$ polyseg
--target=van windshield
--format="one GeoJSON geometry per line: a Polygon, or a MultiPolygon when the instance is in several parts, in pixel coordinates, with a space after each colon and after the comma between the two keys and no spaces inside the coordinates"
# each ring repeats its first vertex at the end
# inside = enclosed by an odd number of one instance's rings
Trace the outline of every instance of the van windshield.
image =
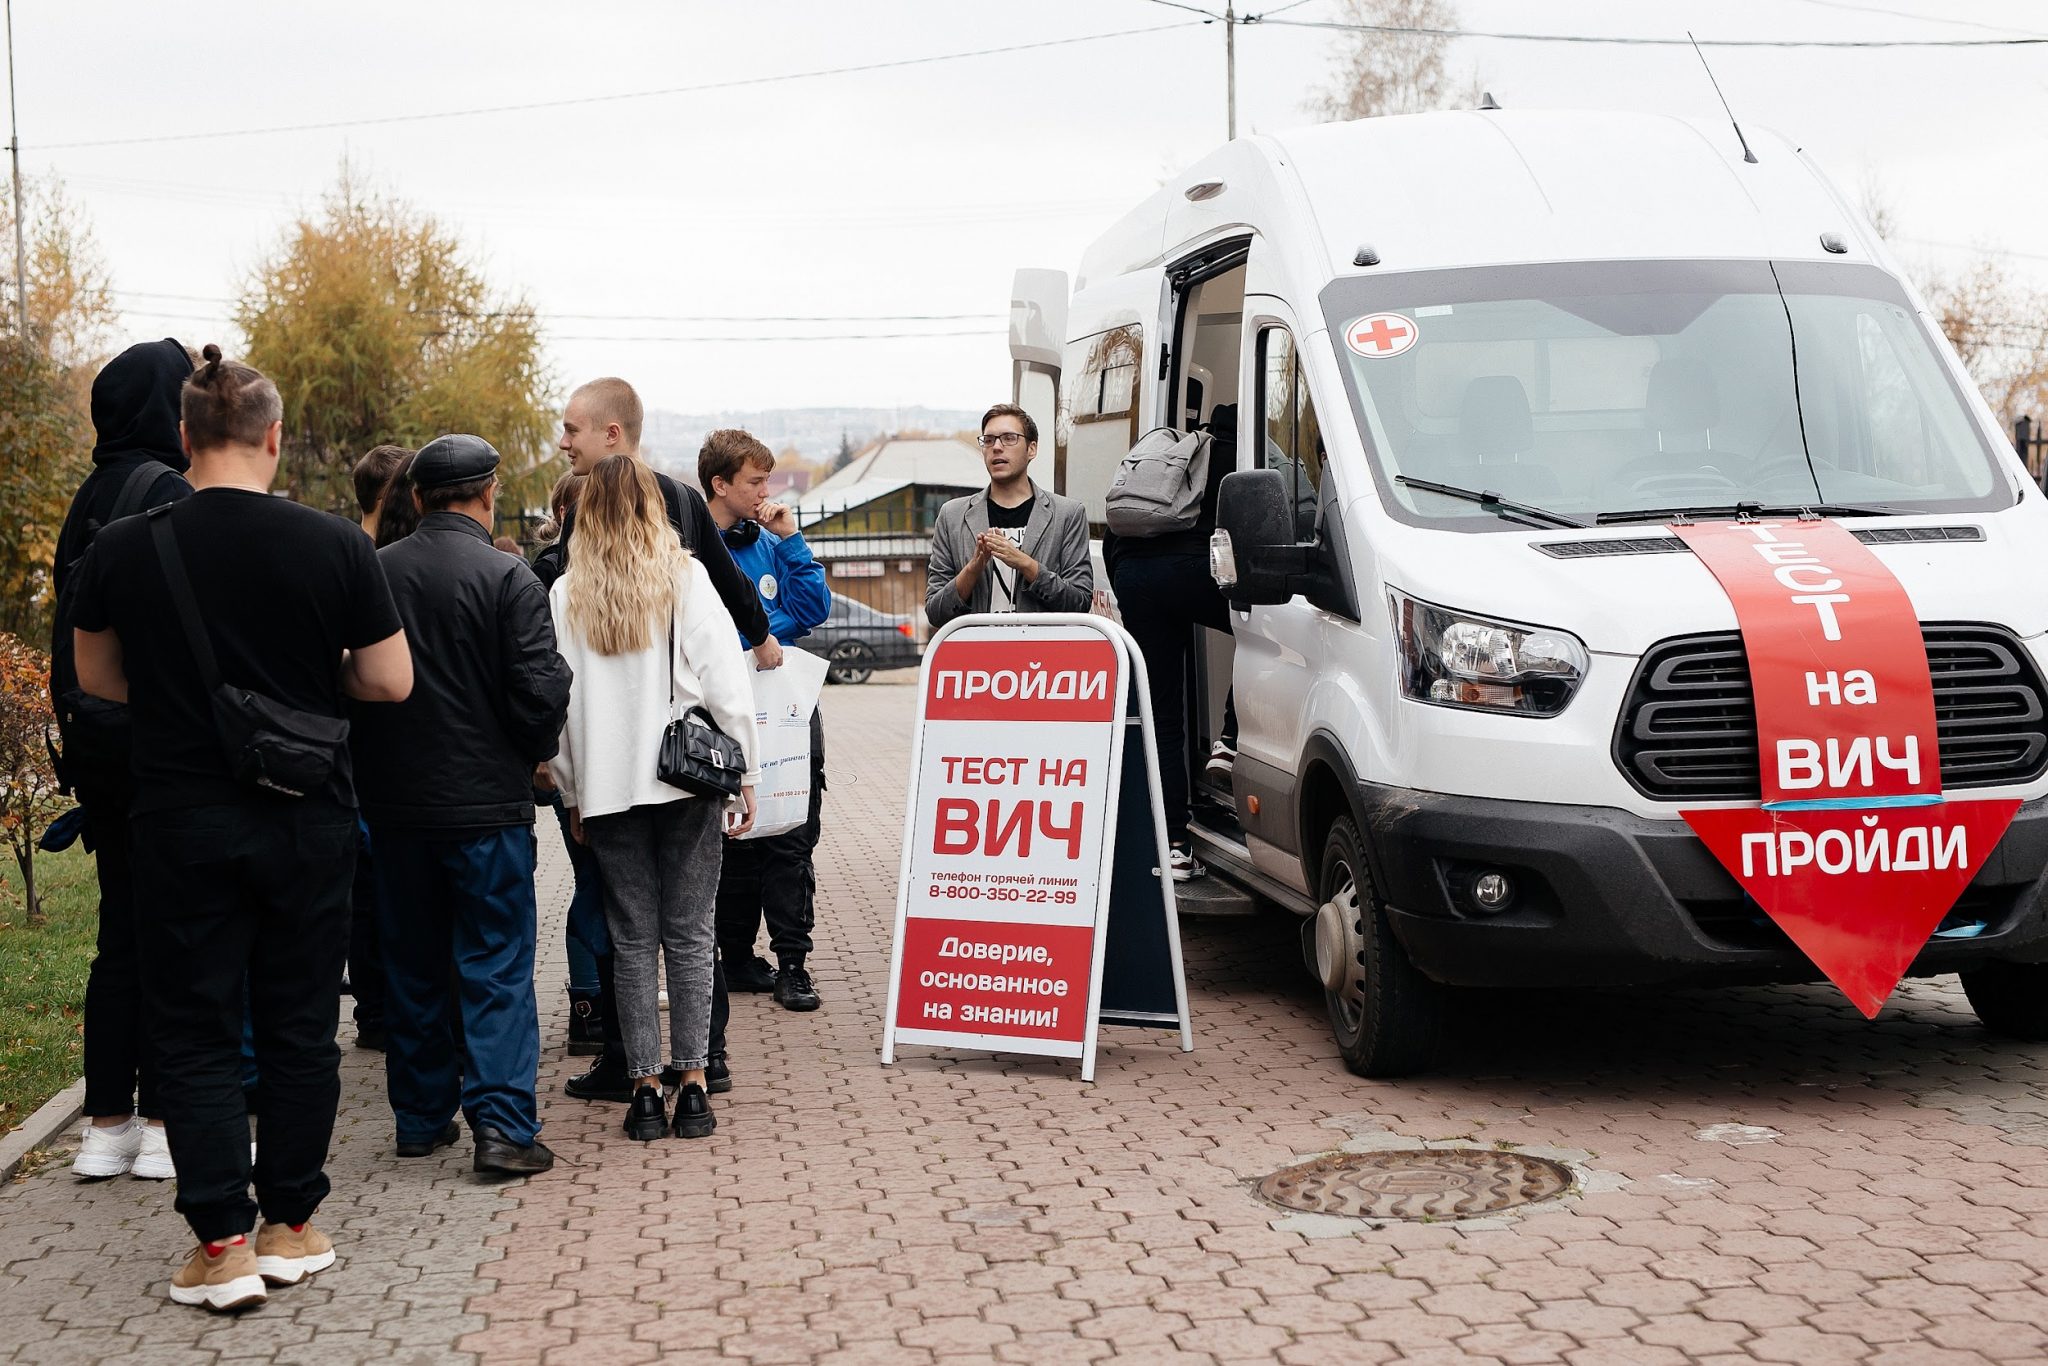
{"type": "Polygon", "coordinates": [[[1660,510],[1831,505],[1875,514],[1994,510],[2013,502],[2007,479],[1905,293],[1884,272],[1867,266],[1806,263],[1625,261],[1432,272],[1336,280],[1321,301],[1383,498],[1402,520],[1469,530],[1503,529],[1508,523],[1469,500],[1415,488],[1408,479],[1492,493],[1587,523],[1660,510]]]}

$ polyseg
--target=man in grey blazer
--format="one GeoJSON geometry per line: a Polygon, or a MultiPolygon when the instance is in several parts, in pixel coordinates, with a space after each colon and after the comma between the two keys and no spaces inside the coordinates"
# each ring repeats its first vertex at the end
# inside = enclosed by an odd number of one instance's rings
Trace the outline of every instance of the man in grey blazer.
{"type": "Polygon", "coordinates": [[[1019,406],[999,403],[984,414],[979,441],[991,482],[986,490],[947,502],[938,515],[928,567],[927,618],[935,628],[963,614],[994,612],[1087,612],[1092,604],[1093,582],[1086,509],[1078,502],[1040,488],[1029,477],[1028,468],[1037,451],[1038,433],[1034,419],[1019,406]]]}

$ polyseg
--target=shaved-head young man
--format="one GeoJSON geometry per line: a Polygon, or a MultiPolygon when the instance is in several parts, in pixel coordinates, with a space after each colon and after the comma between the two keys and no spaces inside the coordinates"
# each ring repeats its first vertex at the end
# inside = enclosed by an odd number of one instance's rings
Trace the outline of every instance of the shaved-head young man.
{"type": "MultiPolygon", "coordinates": [[[[760,598],[727,549],[703,496],[694,488],[655,471],[669,519],[682,544],[698,558],[761,669],[780,667],[782,648],[771,633],[760,598]]],[[[605,377],[586,382],[573,391],[564,410],[559,446],[575,474],[588,474],[605,457],[622,454],[638,458],[644,408],[635,390],[624,379],[605,377]]],[[[630,1102],[633,1096],[614,1007],[609,937],[600,914],[589,914],[570,928],[597,958],[605,1047],[590,1071],[571,1078],[565,1090],[578,1099],[630,1102]]],[[[545,568],[537,562],[535,567],[548,587],[573,561],[574,508],[566,513],[560,539],[561,555],[545,568]]],[[[730,1089],[730,1080],[714,1072],[707,1079],[713,1093],[730,1089]]],[[[596,898],[578,898],[578,904],[600,905],[596,898]]]]}

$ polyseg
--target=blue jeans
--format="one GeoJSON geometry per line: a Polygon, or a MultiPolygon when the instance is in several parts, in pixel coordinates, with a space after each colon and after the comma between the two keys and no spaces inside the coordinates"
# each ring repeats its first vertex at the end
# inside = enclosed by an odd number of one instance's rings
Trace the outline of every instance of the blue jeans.
{"type": "Polygon", "coordinates": [[[566,944],[571,992],[596,994],[600,988],[596,959],[611,954],[611,942],[604,914],[601,877],[593,851],[573,838],[566,809],[557,795],[548,802],[555,813],[572,867],[574,887],[566,921],[566,944]]]}
{"type": "Polygon", "coordinates": [[[472,837],[437,837],[429,831],[379,825],[373,830],[381,938],[386,968],[387,1087],[399,1141],[427,1141],[440,1133],[459,1107],[471,1126],[491,1125],[516,1144],[530,1144],[539,1133],[535,1088],[539,1054],[537,1008],[533,979],[537,931],[534,880],[535,837],[530,827],[510,827],[472,837]],[[459,1015],[464,1039],[459,1057],[450,1015],[459,1015]],[[450,961],[457,975],[451,990],[450,961]]]}

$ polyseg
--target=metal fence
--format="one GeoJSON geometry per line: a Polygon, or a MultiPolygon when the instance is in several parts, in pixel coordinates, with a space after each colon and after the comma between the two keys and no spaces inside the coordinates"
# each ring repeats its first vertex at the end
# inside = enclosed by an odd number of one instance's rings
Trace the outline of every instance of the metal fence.
{"type": "Polygon", "coordinates": [[[2015,422],[2013,432],[2013,445],[2038,485],[2048,488],[2048,424],[2037,424],[2031,416],[2021,416],[2015,422]]]}

